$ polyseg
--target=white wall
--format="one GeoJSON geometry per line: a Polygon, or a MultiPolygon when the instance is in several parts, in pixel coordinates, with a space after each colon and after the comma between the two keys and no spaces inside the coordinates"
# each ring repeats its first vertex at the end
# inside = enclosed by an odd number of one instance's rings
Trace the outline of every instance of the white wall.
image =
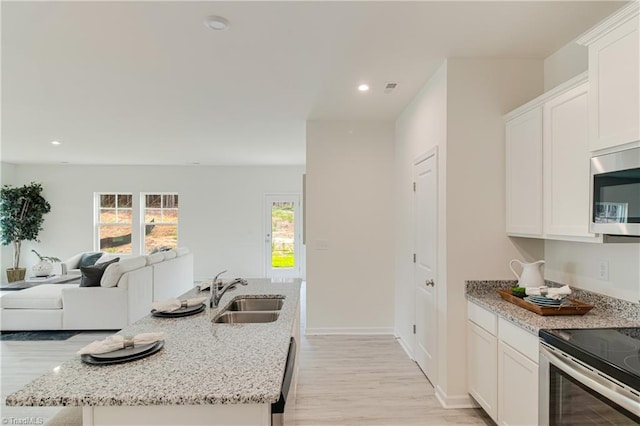
{"type": "Polygon", "coordinates": [[[575,287],[634,302],[640,302],[640,244],[593,244],[573,242],[555,241],[545,241],[545,278],[575,287]],[[607,262],[609,270],[609,280],[598,280],[600,262],[607,262]]]}
{"type": "MultiPolygon", "coordinates": [[[[556,241],[545,241],[545,278],[565,284],[627,300],[638,302],[640,295],[640,244],[597,244],[556,241]],[[598,267],[601,261],[609,262],[609,281],[598,280],[598,267]]],[[[545,89],[549,89],[588,69],[587,58],[587,48],[571,42],[544,60],[544,69],[545,89]]]]}
{"type": "MultiPolygon", "coordinates": [[[[6,278],[4,270],[7,268],[13,267],[13,262],[11,246],[6,247],[2,247],[0,250],[0,273],[4,275],[0,278],[0,282],[4,282],[6,278]]],[[[15,165],[0,162],[0,186],[13,184],[15,177],[15,165]]]]}
{"type": "Polygon", "coordinates": [[[438,319],[438,373],[434,383],[438,397],[446,406],[469,405],[466,384],[466,301],[464,295],[464,280],[509,279],[511,274],[507,265],[510,259],[542,255],[542,242],[508,238],[505,233],[505,192],[504,123],[502,115],[543,92],[542,60],[449,59],[403,112],[396,124],[396,179],[397,203],[396,278],[396,334],[412,349],[412,336],[406,337],[413,320],[412,260],[405,254],[413,252],[411,237],[411,193],[404,189],[411,176],[411,163],[415,156],[438,144],[439,162],[439,182],[438,267],[436,284],[438,319]]]}
{"type": "MultiPolygon", "coordinates": [[[[542,62],[537,60],[450,59],[448,66],[448,85],[447,168],[446,180],[447,192],[447,226],[446,334],[440,327],[439,338],[440,356],[444,364],[440,370],[447,373],[447,380],[439,386],[448,398],[455,401],[457,396],[466,394],[466,376],[459,373],[466,364],[466,328],[464,280],[510,278],[508,263],[511,258],[519,258],[523,249],[515,245],[520,241],[508,238],[505,233],[506,213],[505,202],[505,127],[502,115],[540,94],[542,90],[542,62]],[[441,350],[446,344],[446,351],[441,350]]],[[[538,250],[542,251],[542,244],[538,243],[538,250]]]]}
{"type": "MultiPolygon", "coordinates": [[[[412,188],[413,174],[412,165],[417,158],[433,148],[438,147],[439,166],[438,191],[440,200],[438,216],[446,224],[445,206],[446,196],[445,185],[447,148],[446,144],[447,130],[447,66],[446,61],[429,80],[397,119],[395,129],[395,201],[396,205],[395,220],[396,233],[395,244],[395,334],[410,353],[414,350],[414,337],[412,329],[415,316],[412,255],[414,251],[413,234],[413,192],[412,188]]],[[[443,281],[446,277],[445,257],[438,257],[438,282],[443,281]]],[[[440,238],[438,252],[443,253],[445,246],[446,238],[440,238]]]]}
{"type": "Polygon", "coordinates": [[[307,244],[307,333],[391,332],[393,324],[393,236],[394,232],[393,213],[393,122],[308,121],[307,126],[306,236],[307,244]]]}
{"type": "MultiPolygon", "coordinates": [[[[133,192],[135,202],[139,192],[176,192],[180,195],[179,245],[189,247],[194,254],[196,280],[207,278],[224,269],[228,269],[227,278],[240,277],[262,277],[265,273],[265,193],[301,193],[304,167],[216,167],[194,166],[189,167],[135,166],[90,166],[54,165],[50,166],[18,165],[15,169],[13,183],[17,185],[32,181],[41,182],[44,188],[43,194],[52,206],[51,212],[45,216],[44,229],[40,234],[41,243],[24,243],[22,252],[23,258],[22,266],[29,266],[35,263],[35,255],[29,252],[32,246],[42,253],[64,259],[76,253],[93,249],[93,192],[133,192]]],[[[3,247],[3,264],[11,255],[10,247],[3,247]]]]}

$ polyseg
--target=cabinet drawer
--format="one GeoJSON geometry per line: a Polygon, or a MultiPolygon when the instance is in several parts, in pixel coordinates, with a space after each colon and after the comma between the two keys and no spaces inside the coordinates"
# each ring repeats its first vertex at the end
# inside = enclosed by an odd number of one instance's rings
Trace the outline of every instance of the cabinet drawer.
{"type": "Polygon", "coordinates": [[[490,333],[495,336],[497,335],[497,315],[471,302],[467,302],[468,310],[468,319],[490,333]]]}
{"type": "Polygon", "coordinates": [[[499,331],[498,335],[499,339],[524,355],[537,364],[538,364],[538,359],[539,341],[538,337],[513,324],[506,320],[499,318],[498,329],[499,331]]]}

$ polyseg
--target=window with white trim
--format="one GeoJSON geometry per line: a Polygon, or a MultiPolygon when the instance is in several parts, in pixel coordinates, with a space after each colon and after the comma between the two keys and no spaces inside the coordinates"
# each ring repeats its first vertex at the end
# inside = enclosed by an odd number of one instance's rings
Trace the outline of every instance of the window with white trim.
{"type": "Polygon", "coordinates": [[[178,245],[179,199],[178,194],[172,193],[146,193],[141,195],[141,207],[142,213],[144,234],[142,238],[142,253],[149,253],[168,248],[176,248],[178,245]]]}
{"type": "Polygon", "coordinates": [[[111,253],[132,254],[132,249],[133,207],[133,195],[129,193],[98,193],[95,195],[96,205],[96,232],[97,250],[111,253]]]}

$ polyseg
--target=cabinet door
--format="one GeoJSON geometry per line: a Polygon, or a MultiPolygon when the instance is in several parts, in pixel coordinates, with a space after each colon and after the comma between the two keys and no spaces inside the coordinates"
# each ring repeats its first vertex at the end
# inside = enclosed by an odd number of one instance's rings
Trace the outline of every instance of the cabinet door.
{"type": "Polygon", "coordinates": [[[498,425],[508,425],[533,426],[538,424],[538,365],[508,345],[500,341],[498,345],[498,425]]]}
{"type": "Polygon", "coordinates": [[[540,106],[506,122],[506,230],[509,235],[519,236],[542,237],[542,113],[540,106]]]}
{"type": "Polygon", "coordinates": [[[588,83],[585,83],[558,96],[545,103],[543,107],[543,147],[544,157],[543,164],[544,186],[543,190],[544,198],[544,233],[546,238],[571,239],[571,237],[582,237],[596,239],[594,234],[589,233],[589,206],[590,152],[588,142],[588,102],[587,97],[588,83]]]}
{"type": "Polygon", "coordinates": [[[593,151],[635,141],[640,139],[640,87],[639,80],[640,68],[639,64],[640,54],[638,20],[636,16],[599,38],[589,45],[589,72],[592,86],[590,94],[590,115],[589,120],[590,146],[593,151]]]}
{"type": "Polygon", "coordinates": [[[471,321],[468,321],[468,389],[469,393],[494,420],[497,421],[497,338],[486,331],[471,321]]]}

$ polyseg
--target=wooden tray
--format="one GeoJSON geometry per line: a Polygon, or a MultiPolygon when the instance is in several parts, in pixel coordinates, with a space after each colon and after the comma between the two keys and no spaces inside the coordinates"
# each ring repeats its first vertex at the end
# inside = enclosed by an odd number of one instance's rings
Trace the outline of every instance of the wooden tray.
{"type": "Polygon", "coordinates": [[[513,295],[510,290],[497,290],[498,294],[505,300],[530,311],[542,316],[563,315],[583,315],[590,311],[595,306],[572,299],[566,298],[567,301],[571,302],[571,306],[549,307],[544,307],[527,301],[513,295]]]}

